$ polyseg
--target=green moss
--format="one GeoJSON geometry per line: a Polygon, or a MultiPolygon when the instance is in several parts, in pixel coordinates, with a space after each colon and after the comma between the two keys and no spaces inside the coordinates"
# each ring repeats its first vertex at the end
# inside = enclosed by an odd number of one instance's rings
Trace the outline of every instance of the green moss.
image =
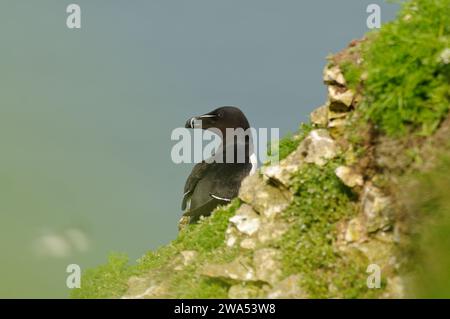
{"type": "Polygon", "coordinates": [[[128,259],[127,255],[115,253],[110,255],[107,264],[98,267],[94,269],[89,269],[83,274],[81,284],[82,288],[72,290],[71,297],[76,299],[83,298],[115,298],[120,297],[122,293],[126,290],[126,280],[136,272],[133,268],[128,265],[128,259]]]}
{"type": "Polygon", "coordinates": [[[354,194],[336,177],[334,171],[342,160],[338,159],[322,167],[310,165],[300,170],[294,179],[293,190],[296,196],[290,208],[284,212],[284,217],[293,224],[280,243],[280,248],[283,254],[283,270],[285,274],[302,274],[301,287],[312,297],[320,298],[337,297],[351,298],[368,296],[372,293],[367,290],[365,268],[368,263],[358,263],[354,260],[350,262],[339,255],[334,248],[333,241],[336,236],[336,223],[356,214],[354,194]],[[336,296],[330,291],[330,285],[336,286],[336,296]]]}
{"type": "Polygon", "coordinates": [[[295,221],[294,225],[288,233],[282,247],[286,252],[286,265],[294,271],[304,268],[312,269],[329,266],[334,257],[331,238],[334,223],[343,217],[352,214],[353,210],[350,204],[350,195],[349,191],[334,174],[334,170],[338,165],[331,163],[322,168],[313,165],[309,165],[301,170],[294,179],[294,186],[295,196],[293,204],[284,214],[287,219],[295,221]]]}
{"type": "Polygon", "coordinates": [[[380,289],[369,289],[367,286],[367,272],[366,272],[368,263],[367,259],[360,256],[356,256],[352,255],[350,259],[349,256],[337,258],[335,265],[331,273],[326,274],[332,284],[333,288],[331,295],[332,297],[345,298],[360,298],[379,298],[386,287],[386,278],[382,277],[381,282],[380,289]]]}
{"type": "Polygon", "coordinates": [[[209,299],[213,298],[216,299],[222,298],[223,299],[228,298],[228,294],[229,284],[219,280],[210,278],[205,278],[201,277],[203,278],[198,278],[198,281],[194,282],[195,281],[185,280],[181,282],[182,286],[177,286],[176,288],[179,293],[176,298],[197,299],[209,299]],[[186,283],[191,284],[186,286],[186,283]]]}
{"type": "Polygon", "coordinates": [[[447,11],[450,5],[450,0],[413,0],[405,3],[399,18],[390,23],[385,24],[378,33],[370,34],[361,52],[364,63],[360,68],[349,62],[344,62],[341,66],[345,76],[353,87],[357,84],[357,79],[363,71],[367,73],[367,78],[364,82],[364,95],[363,106],[366,116],[370,119],[379,127],[381,131],[392,136],[400,136],[412,131],[420,135],[429,135],[434,132],[449,110],[450,100],[450,64],[445,64],[440,56],[450,45],[450,16],[447,11]]]}

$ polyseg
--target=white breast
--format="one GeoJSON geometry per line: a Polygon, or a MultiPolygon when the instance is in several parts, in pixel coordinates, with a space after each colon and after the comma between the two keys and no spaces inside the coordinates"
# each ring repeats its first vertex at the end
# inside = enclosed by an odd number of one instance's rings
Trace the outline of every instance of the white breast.
{"type": "Polygon", "coordinates": [[[249,175],[251,175],[255,173],[257,169],[257,157],[255,153],[252,153],[250,157],[250,162],[252,165],[251,171],[250,171],[249,175]]]}

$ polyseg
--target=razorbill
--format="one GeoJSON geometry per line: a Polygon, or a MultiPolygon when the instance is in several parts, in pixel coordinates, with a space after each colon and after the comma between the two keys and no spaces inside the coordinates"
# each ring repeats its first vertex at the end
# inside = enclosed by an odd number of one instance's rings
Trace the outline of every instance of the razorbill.
{"type": "Polygon", "coordinates": [[[231,138],[230,142],[227,139],[227,128],[248,130],[250,127],[249,122],[243,113],[239,108],[230,106],[224,106],[216,109],[210,112],[200,116],[189,118],[186,123],[185,128],[209,130],[220,132],[222,138],[220,147],[211,157],[195,165],[185,184],[182,204],[182,208],[184,215],[189,217],[189,223],[195,223],[202,216],[209,216],[214,209],[219,205],[227,204],[238,195],[241,182],[246,176],[256,171],[257,162],[256,157],[253,151],[253,146],[251,134],[247,134],[244,138],[231,138]],[[241,155],[238,160],[238,149],[241,155]],[[227,160],[227,153],[231,154],[227,160]],[[200,127],[198,123],[202,123],[200,127]]]}

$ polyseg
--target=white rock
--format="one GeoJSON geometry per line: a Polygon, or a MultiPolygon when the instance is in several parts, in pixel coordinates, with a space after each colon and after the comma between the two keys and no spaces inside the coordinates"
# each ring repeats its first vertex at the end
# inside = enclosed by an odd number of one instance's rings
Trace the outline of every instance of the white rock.
{"type": "Polygon", "coordinates": [[[340,66],[334,66],[330,68],[328,66],[324,68],[323,75],[323,81],[327,84],[333,84],[346,85],[346,82],[344,77],[339,67],[340,66]]]}
{"type": "Polygon", "coordinates": [[[361,240],[365,238],[366,234],[365,232],[365,228],[360,218],[354,218],[348,222],[347,227],[345,231],[344,238],[345,241],[349,243],[352,242],[356,242],[361,240]]]}
{"type": "Polygon", "coordinates": [[[349,108],[350,107],[352,103],[354,98],[354,94],[352,90],[348,89],[343,90],[341,87],[334,86],[330,85],[332,86],[328,86],[328,95],[330,102],[330,109],[333,111],[339,111],[339,109],[335,110],[333,106],[337,104],[342,105],[343,105],[347,108],[349,108]]]}
{"type": "Polygon", "coordinates": [[[238,234],[239,234],[237,230],[233,225],[229,224],[227,229],[225,233],[225,242],[226,246],[231,247],[233,247],[236,243],[238,239],[238,234]]]}
{"type": "Polygon", "coordinates": [[[327,125],[328,121],[328,105],[324,105],[320,107],[311,112],[310,117],[311,122],[316,125],[325,127],[327,125]]]}
{"type": "Polygon", "coordinates": [[[257,239],[255,238],[246,238],[241,241],[240,246],[241,248],[246,249],[252,250],[256,248],[257,243],[257,239]]]}
{"type": "Polygon", "coordinates": [[[280,262],[281,258],[281,254],[279,250],[271,248],[265,248],[254,251],[253,263],[255,267],[256,276],[259,280],[267,282],[273,285],[278,281],[281,275],[281,267],[280,262]]]}
{"type": "Polygon", "coordinates": [[[254,269],[250,266],[249,261],[241,257],[239,257],[232,262],[225,264],[207,264],[199,271],[202,275],[215,278],[222,278],[235,280],[242,281],[256,281],[257,279],[254,269]]]}
{"type": "Polygon", "coordinates": [[[345,166],[339,166],[335,171],[336,174],[343,183],[349,187],[362,186],[364,182],[363,180],[363,176],[354,171],[352,168],[345,166]]]}
{"type": "Polygon", "coordinates": [[[267,297],[270,299],[303,299],[308,298],[308,295],[301,289],[300,284],[300,275],[291,275],[280,282],[268,293],[267,297]]]}
{"type": "Polygon", "coordinates": [[[386,196],[380,189],[370,183],[366,183],[361,197],[362,209],[364,216],[366,220],[366,227],[369,232],[373,232],[390,226],[393,212],[392,210],[390,197],[386,196]]]}
{"type": "Polygon", "coordinates": [[[327,130],[323,129],[318,129],[310,132],[310,133],[300,145],[300,151],[306,154],[304,161],[308,163],[313,163],[319,166],[322,166],[326,164],[328,160],[334,158],[337,154],[337,146],[334,140],[332,139],[327,130]]]}
{"type": "MultiPolygon", "coordinates": [[[[290,186],[291,177],[299,170],[304,163],[313,163],[319,166],[325,165],[328,161],[336,156],[339,152],[339,148],[326,129],[317,129],[310,132],[306,138],[300,143],[299,147],[286,158],[277,165],[262,168],[261,171],[267,177],[275,180],[288,187],[290,186]]],[[[287,202],[290,203],[292,199],[287,202]]]]}
{"type": "Polygon", "coordinates": [[[262,177],[258,174],[255,174],[246,178],[242,181],[239,196],[245,203],[251,204],[254,210],[262,216],[266,218],[273,218],[284,210],[289,205],[292,200],[292,194],[288,190],[281,187],[278,187],[269,182],[267,176],[262,177]]]}
{"type": "Polygon", "coordinates": [[[260,218],[258,214],[254,211],[250,205],[244,204],[236,211],[236,215],[230,218],[229,221],[234,224],[239,231],[244,234],[251,235],[257,232],[260,226],[260,218]]]}

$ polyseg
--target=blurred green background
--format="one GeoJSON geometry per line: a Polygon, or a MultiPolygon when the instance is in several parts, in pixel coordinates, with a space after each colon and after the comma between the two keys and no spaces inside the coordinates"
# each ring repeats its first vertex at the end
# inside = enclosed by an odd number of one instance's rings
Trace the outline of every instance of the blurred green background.
{"type": "MultiPolygon", "coordinates": [[[[340,50],[351,40],[362,36],[366,31],[367,5],[375,1],[347,0],[343,1],[195,0],[186,1],[144,0],[118,0],[76,1],[82,8],[82,30],[69,30],[66,26],[66,8],[70,1],[52,0],[0,0],[0,251],[0,297],[67,297],[65,266],[74,262],[84,269],[104,262],[109,252],[122,251],[134,258],[176,237],[184,181],[192,166],[172,164],[170,157],[171,143],[170,134],[175,127],[183,126],[187,117],[205,112],[219,105],[240,105],[254,127],[279,127],[281,135],[295,130],[300,122],[307,120],[310,111],[325,101],[325,88],[321,83],[321,75],[328,53],[340,50]]],[[[394,17],[398,6],[381,2],[383,22],[394,17]]]]}

